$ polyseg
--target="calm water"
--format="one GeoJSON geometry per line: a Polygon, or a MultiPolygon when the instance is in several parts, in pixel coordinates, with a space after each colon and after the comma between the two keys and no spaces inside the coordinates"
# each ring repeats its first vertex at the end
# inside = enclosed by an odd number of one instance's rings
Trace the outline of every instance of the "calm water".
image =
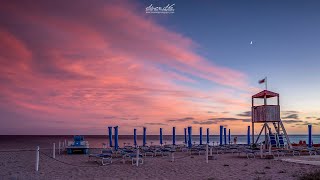
{"type": "MultiPolygon", "coordinates": [[[[42,147],[51,147],[54,141],[57,145],[59,141],[65,141],[63,140],[72,141],[74,136],[0,136],[0,149],[17,148],[33,148],[37,145],[40,145],[42,147]]],[[[84,136],[86,141],[89,141],[90,147],[95,148],[101,148],[103,143],[109,144],[108,141],[108,136],[103,135],[99,135],[91,136],[93,135],[84,136]]],[[[133,145],[133,135],[119,135],[119,144],[122,148],[125,142],[127,146],[128,144],[133,145]]],[[[308,142],[308,138],[307,135],[289,135],[291,143],[298,143],[300,140],[308,142]]],[[[147,145],[159,145],[159,135],[147,135],[147,145]]],[[[237,144],[243,144],[247,143],[247,136],[245,135],[234,135],[230,137],[233,143],[233,137],[237,136],[238,139],[237,144]]],[[[172,144],[172,135],[163,135],[163,143],[172,144]]],[[[209,138],[210,144],[219,142],[219,135],[211,135],[209,138]]],[[[184,135],[176,135],[176,144],[183,144],[184,140],[184,135]]],[[[314,144],[320,143],[320,135],[313,135],[312,138],[314,144]]],[[[198,144],[200,136],[196,135],[192,135],[192,141],[198,144]]],[[[139,145],[142,145],[142,139],[143,139],[142,135],[137,135],[137,141],[139,145]]],[[[203,139],[203,143],[206,143],[206,137],[204,134],[203,139]]],[[[260,142],[264,140],[262,136],[260,142]]],[[[228,136],[227,141],[228,143],[228,136]]]]}

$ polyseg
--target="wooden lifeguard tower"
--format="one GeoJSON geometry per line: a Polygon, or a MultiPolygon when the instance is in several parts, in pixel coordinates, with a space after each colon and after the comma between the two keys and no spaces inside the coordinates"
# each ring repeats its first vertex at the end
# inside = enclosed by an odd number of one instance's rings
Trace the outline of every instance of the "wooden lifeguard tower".
{"type": "Polygon", "coordinates": [[[284,126],[281,120],[280,115],[280,103],[279,94],[271,91],[265,90],[262,91],[252,96],[252,142],[256,144],[257,144],[258,141],[264,130],[265,140],[264,142],[266,150],[270,145],[273,146],[270,142],[270,135],[282,136],[283,134],[286,139],[286,142],[289,148],[293,147],[292,146],[284,126]],[[257,123],[263,123],[263,125],[259,134],[255,142],[254,131],[254,125],[257,123]],[[271,98],[277,98],[277,102],[276,105],[272,105],[267,103],[267,100],[271,98]],[[255,99],[263,99],[263,105],[255,105],[255,99]],[[271,130],[274,129],[274,131],[271,130]]]}

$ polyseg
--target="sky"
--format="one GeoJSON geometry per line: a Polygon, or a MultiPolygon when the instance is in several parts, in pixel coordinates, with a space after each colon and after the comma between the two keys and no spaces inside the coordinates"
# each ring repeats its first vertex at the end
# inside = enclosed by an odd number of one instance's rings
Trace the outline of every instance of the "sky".
{"type": "Polygon", "coordinates": [[[238,1],[234,0],[222,1],[151,0],[131,1],[99,0],[91,1],[87,0],[53,1],[46,0],[23,1],[0,1],[0,134],[5,135],[24,134],[28,135],[49,134],[107,134],[107,126],[119,126],[119,134],[132,134],[134,128],[138,128],[138,133],[142,133],[142,127],[146,126],[149,134],[158,134],[161,126],[164,130],[164,134],[170,134],[173,126],[177,127],[177,134],[181,134],[186,126],[210,128],[211,134],[218,134],[219,125],[223,125],[236,134],[245,134],[250,121],[251,96],[264,89],[264,85],[257,82],[267,76],[269,90],[280,93],[281,117],[289,134],[307,134],[307,124],[313,124],[313,133],[320,134],[319,92],[320,72],[320,43],[319,2],[298,0],[238,1]],[[146,13],[146,8],[152,4],[155,7],[163,7],[169,4],[174,6],[174,12],[170,14],[146,13]]]}

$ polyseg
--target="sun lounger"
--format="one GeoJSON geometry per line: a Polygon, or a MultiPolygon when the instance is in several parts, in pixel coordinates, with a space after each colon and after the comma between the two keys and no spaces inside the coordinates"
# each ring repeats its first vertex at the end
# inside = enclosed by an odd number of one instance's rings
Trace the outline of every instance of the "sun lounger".
{"type": "Polygon", "coordinates": [[[232,154],[241,152],[241,151],[245,148],[237,145],[231,145],[229,148],[229,149],[232,154]]]}
{"type": "Polygon", "coordinates": [[[306,149],[309,151],[309,155],[311,156],[312,155],[317,155],[317,152],[315,148],[313,147],[309,148],[306,149]]]}
{"type": "Polygon", "coordinates": [[[255,151],[254,151],[250,149],[245,149],[244,153],[245,153],[248,159],[251,157],[255,158],[255,151]]]}
{"type": "Polygon", "coordinates": [[[170,154],[171,148],[165,148],[160,150],[161,152],[162,157],[165,156],[169,156],[170,154]]]}
{"type": "Polygon", "coordinates": [[[153,151],[154,153],[155,158],[157,156],[162,156],[162,152],[160,148],[158,148],[153,151]]]}
{"type": "Polygon", "coordinates": [[[293,155],[316,155],[317,153],[316,149],[312,147],[313,148],[309,148],[304,146],[298,146],[291,149],[291,150],[293,153],[293,155]]]}
{"type": "Polygon", "coordinates": [[[225,147],[221,146],[218,146],[213,149],[216,151],[216,154],[224,154],[225,152],[225,147]]]}
{"type": "Polygon", "coordinates": [[[138,158],[137,159],[137,154],[135,153],[129,153],[124,155],[123,154],[123,158],[122,161],[124,165],[126,161],[131,161],[132,165],[133,165],[137,162],[135,161],[139,161],[140,164],[144,164],[142,163],[144,162],[142,157],[143,157],[140,153],[138,158]]]}
{"type": "Polygon", "coordinates": [[[139,161],[139,164],[143,164],[144,162],[143,157],[142,159],[142,155],[141,157],[137,158],[136,157],[132,158],[132,165],[133,165],[137,162],[135,161],[139,161]]]}
{"type": "Polygon", "coordinates": [[[290,150],[291,151],[293,156],[297,156],[296,155],[300,156],[301,153],[300,153],[303,148],[304,147],[299,148],[301,147],[295,147],[290,150]]]}
{"type": "Polygon", "coordinates": [[[101,165],[105,165],[113,163],[112,162],[112,154],[106,153],[105,154],[103,153],[99,154],[89,154],[89,161],[93,159],[97,162],[99,162],[97,163],[101,162],[101,165]]]}
{"type": "Polygon", "coordinates": [[[240,154],[245,154],[248,159],[251,158],[255,158],[258,152],[259,154],[260,152],[260,150],[254,150],[246,148],[246,149],[241,150],[243,151],[238,152],[238,156],[242,155],[240,154]]]}
{"type": "Polygon", "coordinates": [[[190,149],[186,146],[182,146],[181,149],[182,152],[188,152],[189,150],[190,149]]]}
{"type": "Polygon", "coordinates": [[[155,153],[155,150],[153,148],[149,147],[142,147],[141,152],[142,153],[144,157],[151,156],[149,157],[154,157],[155,153]]]}
{"type": "Polygon", "coordinates": [[[281,156],[285,156],[287,154],[291,152],[285,149],[277,149],[272,151],[274,153],[272,154],[276,154],[279,158],[281,156]]]}

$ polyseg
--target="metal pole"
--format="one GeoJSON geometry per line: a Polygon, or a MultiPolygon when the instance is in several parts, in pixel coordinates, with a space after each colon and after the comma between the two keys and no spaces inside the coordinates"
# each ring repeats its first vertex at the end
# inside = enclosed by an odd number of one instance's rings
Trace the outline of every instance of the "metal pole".
{"type": "Polygon", "coordinates": [[[251,120],[252,124],[251,122],[252,126],[252,142],[254,143],[255,142],[254,131],[254,99],[252,96],[252,101],[251,116],[251,120]]]}
{"type": "Polygon", "coordinates": [[[172,161],[173,163],[175,159],[174,156],[174,152],[170,153],[173,155],[171,155],[172,157],[172,161]]]}
{"type": "Polygon", "coordinates": [[[202,127],[200,127],[200,145],[202,145],[202,127]]]}
{"type": "Polygon", "coordinates": [[[269,145],[269,155],[271,155],[272,154],[271,145],[269,145]]]}
{"type": "Polygon", "coordinates": [[[139,162],[139,147],[137,147],[136,158],[136,165],[138,168],[139,162]]]}
{"type": "Polygon", "coordinates": [[[59,154],[60,156],[61,146],[61,142],[59,140],[58,149],[59,154]]]}
{"type": "Polygon", "coordinates": [[[260,144],[260,157],[263,158],[263,146],[264,145],[260,144]]]}
{"type": "Polygon", "coordinates": [[[247,144],[250,145],[251,144],[250,139],[250,126],[248,126],[247,137],[247,144]]]}
{"type": "Polygon", "coordinates": [[[108,127],[109,137],[109,146],[112,147],[112,127],[108,127]]]}
{"type": "Polygon", "coordinates": [[[220,126],[220,145],[224,144],[223,143],[223,137],[222,139],[223,133],[223,126],[220,126]]]}
{"type": "Polygon", "coordinates": [[[163,143],[162,134],[162,128],[160,128],[160,143],[161,147],[163,143]]]}
{"type": "Polygon", "coordinates": [[[137,144],[137,138],[136,129],[134,129],[134,145],[136,148],[137,144]]]}
{"type": "Polygon", "coordinates": [[[187,146],[187,128],[184,128],[184,137],[185,143],[187,146]]]}
{"type": "Polygon", "coordinates": [[[38,171],[39,171],[39,150],[40,150],[39,146],[37,146],[36,151],[36,161],[35,170],[38,171]]]}
{"type": "Polygon", "coordinates": [[[175,140],[176,137],[175,136],[175,129],[176,131],[175,127],[173,127],[172,132],[173,133],[172,136],[172,144],[175,145],[176,138],[175,140]]]}
{"type": "Polygon", "coordinates": [[[268,146],[267,137],[267,129],[268,127],[266,123],[265,124],[265,148],[266,150],[268,146]]]}
{"type": "Polygon", "coordinates": [[[143,127],[143,146],[146,146],[146,127],[143,127]]]}
{"type": "Polygon", "coordinates": [[[115,141],[114,146],[116,151],[117,151],[119,147],[118,140],[118,126],[116,126],[115,128],[114,126],[115,135],[115,139],[114,137],[115,141]]]}
{"type": "Polygon", "coordinates": [[[310,123],[308,126],[308,147],[311,148],[312,146],[312,126],[310,123]]]}
{"type": "Polygon", "coordinates": [[[55,158],[55,143],[53,143],[53,158],[55,158]]]}
{"type": "Polygon", "coordinates": [[[188,128],[188,148],[191,148],[192,146],[192,128],[190,125],[188,128]]]}
{"type": "Polygon", "coordinates": [[[266,91],[267,89],[267,77],[265,77],[265,81],[266,81],[265,83],[266,87],[266,91]]]}
{"type": "Polygon", "coordinates": [[[227,137],[226,128],[224,128],[224,143],[226,146],[227,142],[227,137]]]}
{"type": "Polygon", "coordinates": [[[228,141],[229,139],[229,144],[231,144],[231,133],[230,132],[231,130],[229,128],[228,141]]]}
{"type": "Polygon", "coordinates": [[[206,135],[207,144],[209,144],[209,128],[207,128],[207,137],[206,135]]]}
{"type": "Polygon", "coordinates": [[[206,144],[206,163],[208,163],[208,144],[206,144]]]}

